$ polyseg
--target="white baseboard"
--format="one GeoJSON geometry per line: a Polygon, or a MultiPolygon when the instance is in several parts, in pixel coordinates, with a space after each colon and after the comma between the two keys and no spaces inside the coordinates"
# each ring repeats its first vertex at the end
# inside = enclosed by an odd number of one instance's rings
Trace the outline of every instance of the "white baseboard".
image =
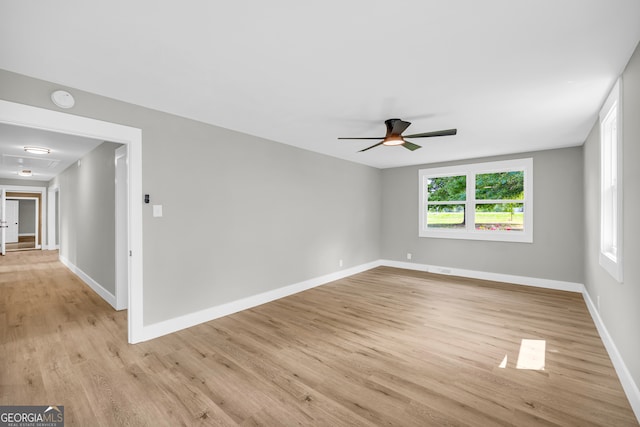
{"type": "Polygon", "coordinates": [[[640,422],[640,390],[634,381],[615,344],[601,318],[598,311],[586,289],[583,293],[585,302],[602,340],[615,368],[616,372],[631,406],[639,422],[640,422]]]}
{"type": "Polygon", "coordinates": [[[406,262],[387,260],[381,260],[379,265],[433,273],[496,281],[565,291],[578,292],[582,294],[588,309],[612,362],[636,417],[640,422],[640,391],[624,362],[614,342],[608,332],[584,285],[580,283],[569,282],[527,277],[484,272],[406,262]]]}
{"type": "Polygon", "coordinates": [[[584,288],[583,284],[544,279],[500,274],[413,263],[402,262],[389,260],[379,260],[301,282],[248,297],[149,325],[144,325],[141,341],[145,341],[187,328],[247,309],[309,289],[380,266],[386,266],[393,267],[473,278],[525,285],[576,292],[582,292],[584,288]]]}
{"type": "Polygon", "coordinates": [[[141,341],[145,341],[187,328],[244,310],[254,307],[325,284],[371,269],[380,265],[378,261],[368,263],[290,285],[220,305],[153,324],[143,326],[141,341]]]}
{"type": "MultiPolygon", "coordinates": [[[[546,279],[470,270],[390,260],[375,261],[259,294],[150,325],[144,326],[141,341],[145,341],[155,338],[263,304],[380,266],[385,266],[440,274],[457,276],[551,289],[581,293],[584,297],[588,309],[598,330],[631,405],[636,416],[640,421],[640,392],[618,351],[583,284],[579,283],[546,279]]],[[[114,303],[110,303],[115,307],[115,297],[112,296],[114,303]]]]}
{"type": "Polygon", "coordinates": [[[76,275],[84,282],[102,298],[107,302],[115,309],[116,307],[116,297],[104,288],[97,282],[75,265],[69,261],[65,256],[59,255],[59,261],[63,264],[76,275]]]}
{"type": "Polygon", "coordinates": [[[450,275],[493,281],[551,289],[582,293],[584,289],[584,284],[578,283],[530,277],[487,272],[446,267],[431,265],[389,260],[381,260],[380,265],[446,275],[450,275]]]}

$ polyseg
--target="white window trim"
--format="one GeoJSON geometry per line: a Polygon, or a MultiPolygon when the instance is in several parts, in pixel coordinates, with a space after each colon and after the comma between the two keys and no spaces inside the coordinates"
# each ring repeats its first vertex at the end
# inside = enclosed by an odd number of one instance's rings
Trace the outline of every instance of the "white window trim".
{"type": "Polygon", "coordinates": [[[606,271],[618,282],[623,283],[623,166],[622,161],[623,157],[622,88],[622,81],[620,77],[612,89],[600,112],[599,120],[600,124],[601,165],[600,172],[600,241],[599,262],[602,268],[606,271]],[[615,153],[616,172],[615,211],[615,224],[608,224],[606,212],[607,190],[609,179],[606,172],[609,168],[605,161],[609,153],[610,147],[605,144],[605,124],[614,108],[616,111],[616,130],[615,153]],[[607,243],[612,237],[607,235],[607,230],[613,227],[615,228],[616,247],[615,254],[610,250],[607,243]]]}
{"type": "Polygon", "coordinates": [[[419,170],[419,237],[478,240],[516,242],[522,242],[529,243],[533,242],[533,159],[529,158],[480,163],[425,169],[419,170]],[[474,221],[475,203],[475,174],[502,172],[514,170],[524,170],[524,183],[525,199],[517,201],[524,204],[524,230],[521,232],[493,230],[476,230],[474,221]],[[466,200],[458,203],[466,205],[465,212],[465,220],[466,228],[462,230],[451,229],[441,230],[434,230],[426,227],[426,205],[428,197],[426,182],[427,178],[442,176],[460,176],[467,175],[467,195],[466,200]]]}

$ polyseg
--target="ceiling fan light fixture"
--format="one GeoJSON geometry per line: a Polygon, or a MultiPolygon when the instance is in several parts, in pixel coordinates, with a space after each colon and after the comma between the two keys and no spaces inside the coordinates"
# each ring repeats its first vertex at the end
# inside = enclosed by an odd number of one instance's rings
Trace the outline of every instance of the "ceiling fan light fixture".
{"type": "MultiPolygon", "coordinates": [[[[365,152],[381,145],[388,146],[401,146],[408,150],[413,151],[421,148],[421,146],[410,141],[405,140],[402,134],[412,123],[399,119],[395,118],[391,119],[385,120],[385,124],[387,131],[385,137],[339,137],[338,139],[376,140],[379,140],[375,144],[358,151],[361,152],[365,152]]],[[[444,130],[406,135],[409,138],[418,138],[437,137],[453,135],[457,135],[457,129],[447,129],[449,130],[444,130]]]]}
{"type": "Polygon", "coordinates": [[[52,151],[50,149],[45,147],[25,146],[23,151],[33,154],[48,154],[52,151]]]}
{"type": "Polygon", "coordinates": [[[405,143],[404,139],[399,135],[393,135],[386,137],[383,142],[383,145],[390,146],[394,146],[401,145],[405,143]]]}

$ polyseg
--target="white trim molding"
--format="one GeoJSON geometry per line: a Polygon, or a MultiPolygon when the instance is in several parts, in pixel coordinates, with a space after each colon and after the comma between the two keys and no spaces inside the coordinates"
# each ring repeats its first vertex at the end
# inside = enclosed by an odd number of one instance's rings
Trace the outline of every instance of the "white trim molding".
{"type": "Polygon", "coordinates": [[[533,242],[533,157],[507,160],[422,169],[418,170],[419,186],[418,200],[419,236],[429,238],[463,239],[531,243],[533,242]],[[476,197],[476,179],[478,175],[523,171],[523,198],[510,200],[505,199],[489,200],[476,197]],[[517,204],[522,205],[523,213],[523,230],[492,230],[476,228],[478,211],[476,212],[477,206],[483,204],[494,205],[517,204]],[[429,202],[429,184],[431,180],[448,177],[465,177],[465,194],[463,200],[437,201],[429,202]],[[433,227],[428,225],[428,207],[438,205],[443,208],[464,207],[461,222],[456,228],[447,228],[433,227]]]}
{"type": "Polygon", "coordinates": [[[116,307],[116,297],[97,282],[82,270],[63,256],[59,255],[60,262],[68,268],[72,272],[77,276],[86,284],[115,309],[116,307]]]}
{"type": "Polygon", "coordinates": [[[623,120],[622,78],[618,78],[602,108],[599,116],[600,128],[600,219],[600,241],[599,264],[606,271],[619,283],[623,283],[624,235],[623,227],[624,223],[623,182],[623,120]]]}
{"type": "Polygon", "coordinates": [[[471,270],[381,259],[350,268],[241,299],[153,324],[144,327],[141,341],[149,340],[184,329],[282,298],[381,266],[392,267],[444,275],[449,275],[521,285],[572,292],[581,293],[585,299],[587,307],[592,317],[629,401],[636,416],[640,421],[640,392],[590,298],[583,284],[572,282],[471,270]]]}
{"type": "MultiPolygon", "coordinates": [[[[142,130],[138,128],[123,125],[22,104],[0,100],[0,122],[17,126],[32,128],[114,142],[127,144],[129,157],[128,166],[129,222],[128,226],[129,234],[129,247],[131,260],[129,273],[128,332],[128,339],[129,343],[141,342],[144,328],[143,319],[143,252],[142,219],[142,130]]],[[[43,203],[46,207],[47,191],[43,195],[43,203]]],[[[44,226],[48,225],[43,217],[44,226]]]]}
{"type": "Polygon", "coordinates": [[[584,300],[606,349],[610,357],[622,386],[637,419],[640,423],[640,390],[634,380],[617,348],[588,292],[585,288],[583,295],[584,300]]]}
{"type": "Polygon", "coordinates": [[[584,288],[583,284],[569,282],[484,272],[413,263],[409,263],[389,260],[378,260],[371,262],[272,290],[230,302],[149,325],[144,326],[141,341],[145,341],[184,329],[257,306],[347,277],[380,266],[386,266],[446,275],[451,275],[523,285],[574,292],[582,292],[584,288]]]}
{"type": "Polygon", "coordinates": [[[531,286],[550,289],[582,293],[584,289],[584,285],[580,283],[554,280],[496,273],[447,267],[424,264],[387,260],[381,260],[380,265],[445,275],[450,275],[483,280],[502,282],[511,284],[531,286]]]}
{"type": "MultiPolygon", "coordinates": [[[[47,235],[48,213],[45,208],[47,205],[47,191],[46,187],[23,185],[0,185],[0,188],[4,189],[8,192],[27,193],[40,194],[40,200],[41,206],[39,203],[37,197],[10,197],[13,199],[21,199],[36,200],[36,223],[35,225],[36,249],[47,248],[48,243],[37,244],[38,240],[42,242],[46,241],[45,236],[47,235]],[[38,233],[38,210],[40,210],[40,218],[41,234],[38,233]]],[[[24,184],[28,184],[27,180],[24,184]]]]}
{"type": "Polygon", "coordinates": [[[59,224],[58,211],[56,201],[56,197],[59,197],[59,185],[51,186],[47,189],[47,203],[46,207],[47,213],[47,246],[43,249],[52,250],[60,249],[57,243],[56,245],[57,232],[57,225],[59,224]]]}
{"type": "Polygon", "coordinates": [[[388,260],[380,260],[379,265],[446,275],[452,275],[476,279],[496,281],[519,285],[524,285],[564,291],[577,292],[582,294],[589,312],[594,322],[620,381],[636,417],[640,422],[640,390],[635,382],[615,344],[608,332],[593,302],[584,285],[579,283],[510,275],[430,265],[388,260]]]}
{"type": "Polygon", "coordinates": [[[264,304],[282,298],[316,287],[374,268],[381,264],[377,261],[364,264],[293,284],[209,308],[145,326],[142,341],[149,340],[219,318],[264,304]]]}

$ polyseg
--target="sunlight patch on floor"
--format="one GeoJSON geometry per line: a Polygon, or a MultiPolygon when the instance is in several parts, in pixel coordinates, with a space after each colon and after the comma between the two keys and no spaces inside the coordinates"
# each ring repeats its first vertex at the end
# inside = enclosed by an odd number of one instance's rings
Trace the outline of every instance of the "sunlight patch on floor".
{"type": "Polygon", "coordinates": [[[522,339],[520,350],[516,367],[517,369],[540,370],[544,370],[545,366],[545,358],[546,340],[536,340],[522,339]]]}
{"type": "MultiPolygon", "coordinates": [[[[540,340],[522,339],[519,352],[518,359],[516,363],[516,369],[529,370],[545,370],[545,364],[546,340],[540,340]]],[[[508,359],[508,355],[505,355],[498,367],[504,369],[507,367],[508,359]]]]}
{"type": "Polygon", "coordinates": [[[506,368],[508,359],[508,357],[509,356],[505,355],[502,361],[499,366],[499,368],[506,368]]]}

